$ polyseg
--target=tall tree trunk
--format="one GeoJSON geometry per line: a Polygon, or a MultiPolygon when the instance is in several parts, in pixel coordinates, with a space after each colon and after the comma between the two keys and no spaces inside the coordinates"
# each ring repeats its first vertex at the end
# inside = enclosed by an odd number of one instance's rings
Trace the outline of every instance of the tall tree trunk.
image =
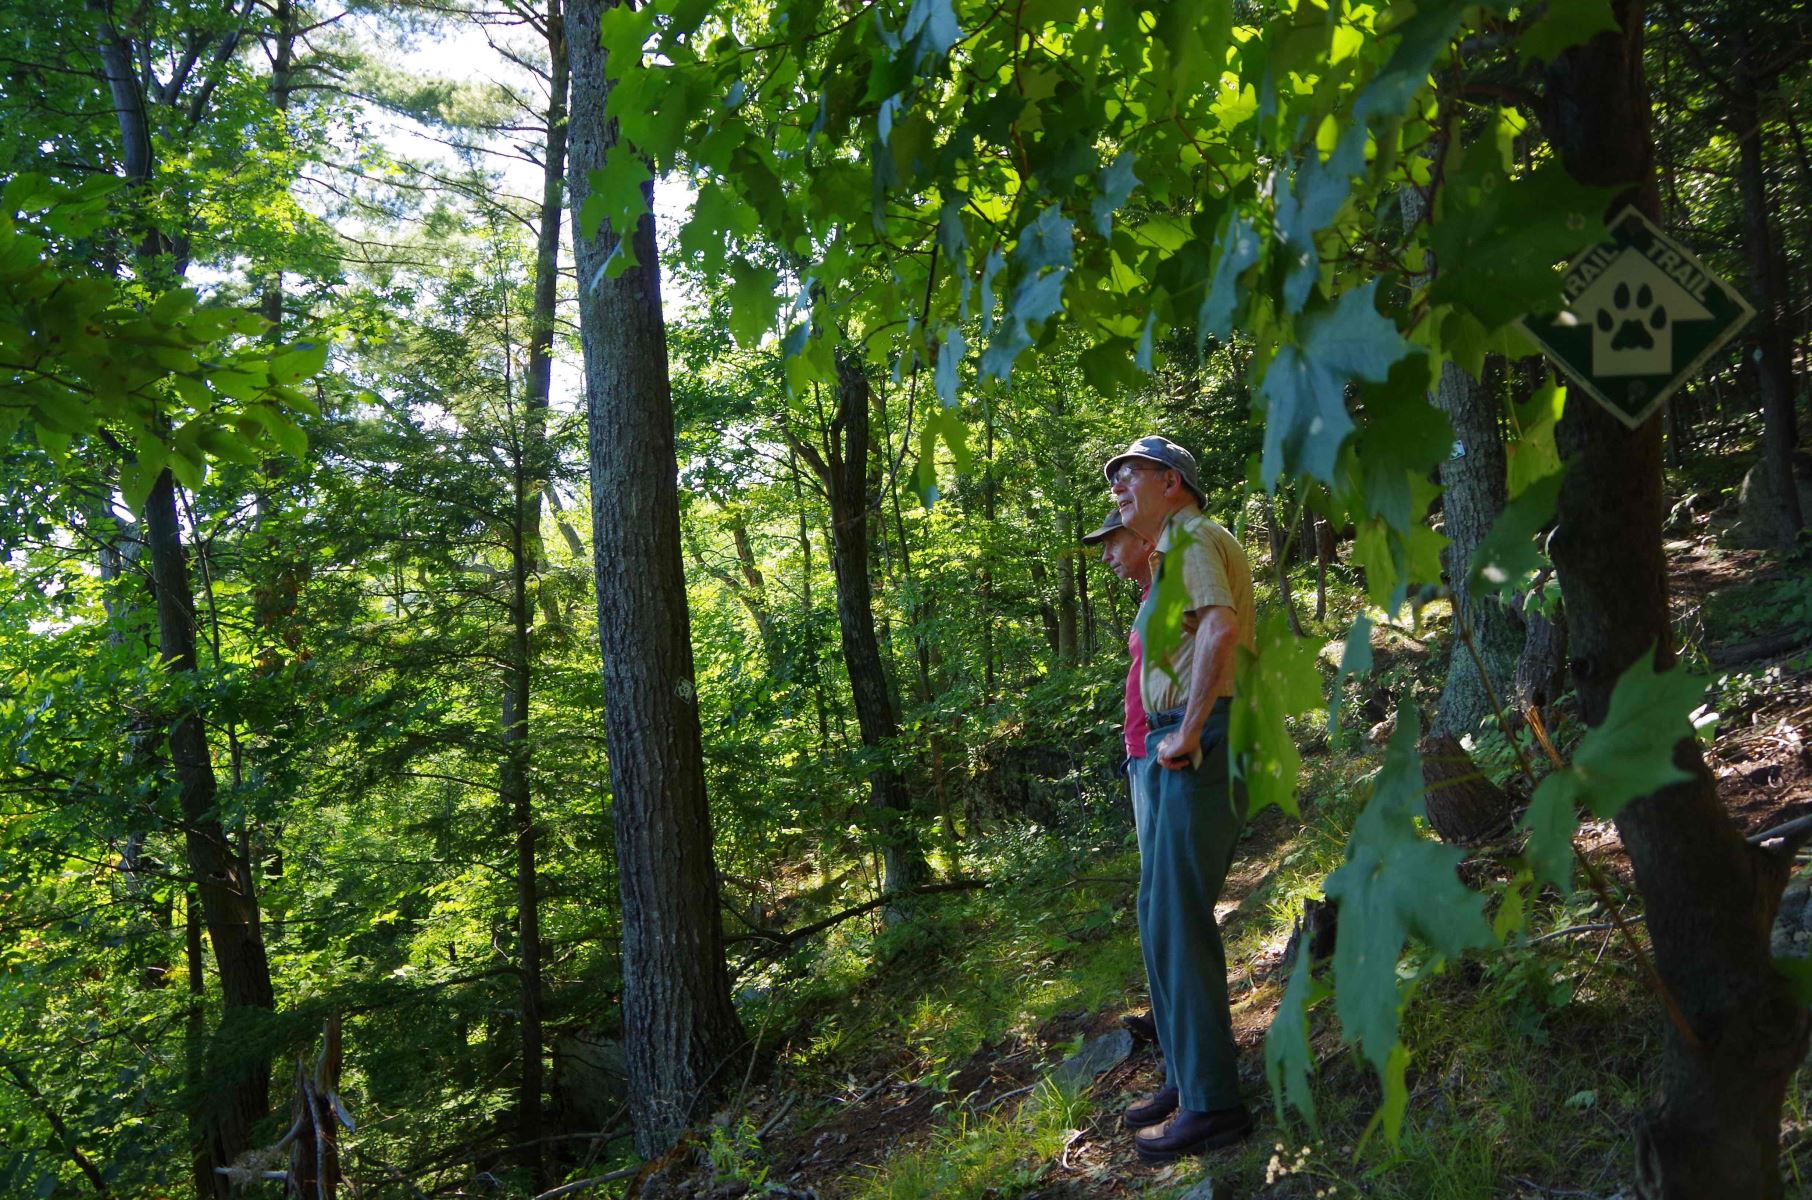
{"type": "MultiPolygon", "coordinates": [[[[166,735],[172,768],[179,789],[187,855],[222,988],[222,1020],[206,1048],[206,1071],[211,1086],[196,1093],[200,1107],[195,1181],[202,1196],[224,1196],[228,1181],[211,1168],[227,1165],[251,1145],[251,1127],[268,1112],[271,1057],[255,1013],[274,1009],[274,995],[249,864],[228,840],[216,810],[217,787],[203,713],[190,698],[170,717],[166,735]]],[[[143,527],[155,594],[161,658],[171,674],[192,676],[197,672],[195,603],[183,551],[173,478],[167,468],[158,475],[145,504],[143,527]]],[[[131,187],[142,190],[152,182],[156,166],[146,97],[133,66],[132,50],[104,7],[92,0],[89,6],[99,19],[98,48],[121,139],[126,177],[131,187]]],[[[172,253],[174,274],[183,272],[186,238],[169,236],[154,224],[146,227],[137,250],[139,276],[152,281],[164,268],[160,256],[172,253]]],[[[191,948],[191,988],[195,987],[198,948],[191,948]]],[[[239,35],[236,31],[219,45],[228,55],[239,35]]],[[[177,689],[191,698],[206,695],[205,688],[177,689]]],[[[191,124],[200,117],[199,99],[191,110],[191,124]]],[[[173,95],[181,81],[171,79],[173,95]]]]}
{"type": "Polygon", "coordinates": [[[537,835],[531,780],[532,752],[529,715],[532,681],[532,634],[533,606],[529,585],[532,563],[526,522],[539,511],[523,463],[516,463],[516,522],[512,535],[509,645],[506,649],[507,676],[502,718],[502,760],[499,784],[500,797],[508,813],[515,844],[521,1023],[521,1045],[515,1123],[521,1163],[541,1191],[549,1184],[541,1140],[543,1078],[542,973],[536,849],[537,835]]]}
{"type": "MultiPolygon", "coordinates": [[[[1694,1034],[1691,1041],[1669,1024],[1659,1067],[1661,1099],[1637,1132],[1637,1190],[1642,1197],[1781,1197],[1778,1143],[1783,1092],[1805,1054],[1810,1019],[1770,961],[1769,933],[1790,863],[1748,844],[1725,812],[1692,737],[1678,742],[1673,760],[1690,778],[1629,803],[1615,821],[1644,897],[1656,965],[1694,1034]]],[[[1652,419],[1633,432],[1596,403],[1569,404],[1556,434],[1566,468],[1553,551],[1566,605],[1574,677],[1584,719],[1593,726],[1604,720],[1615,680],[1646,654],[1662,668],[1674,662],[1666,597],[1659,421],[1652,419]]],[[[1624,188],[1611,211],[1630,201],[1656,215],[1648,92],[1642,62],[1642,2],[1621,0],[1613,6],[1620,28],[1559,56],[1548,68],[1543,119],[1568,171],[1584,183],[1624,188]]]]}
{"type": "Polygon", "coordinates": [[[1078,660],[1077,537],[1069,506],[1059,503],[1056,514],[1059,549],[1057,568],[1057,658],[1062,666],[1074,666],[1078,660]]]}
{"type": "MultiPolygon", "coordinates": [[[[521,1024],[515,1123],[520,1162],[540,1191],[552,1183],[542,1141],[544,1063],[542,942],[539,928],[538,835],[532,786],[531,695],[532,691],[534,601],[530,590],[543,558],[540,532],[544,496],[549,492],[551,471],[545,428],[551,380],[551,347],[555,327],[567,127],[568,62],[561,0],[549,0],[544,24],[549,61],[549,92],[546,112],[543,192],[539,213],[524,395],[524,421],[514,467],[510,611],[511,627],[503,717],[503,758],[499,794],[507,810],[515,842],[521,1024]]],[[[549,605],[550,620],[559,620],[558,607],[549,605]]],[[[504,346],[506,362],[512,348],[504,346]]]]}
{"type": "MultiPolygon", "coordinates": [[[[798,520],[798,542],[801,554],[800,586],[801,592],[801,606],[807,631],[811,629],[813,618],[812,578],[813,570],[809,517],[803,486],[803,473],[796,448],[789,444],[789,465],[798,520]]],[[[805,641],[810,656],[810,669],[820,755],[828,755],[830,747],[828,713],[821,662],[809,633],[805,641]]]]}
{"type": "Polygon", "coordinates": [[[996,662],[994,584],[989,545],[996,532],[996,483],[994,473],[994,423],[991,403],[983,401],[984,437],[983,478],[982,483],[984,520],[986,525],[983,537],[977,540],[982,549],[982,560],[979,571],[980,597],[983,610],[984,664],[983,708],[992,708],[996,691],[996,662]]]}
{"type": "MultiPolygon", "coordinates": [[[[1455,622],[1451,654],[1437,712],[1429,731],[1432,736],[1469,734],[1493,715],[1491,696],[1507,700],[1524,640],[1523,624],[1514,611],[1496,598],[1475,599],[1464,585],[1473,556],[1507,502],[1506,458],[1499,429],[1500,405],[1491,387],[1451,361],[1444,363],[1433,398],[1436,406],[1448,416],[1459,446],[1457,455],[1440,464],[1444,532],[1450,543],[1442,550],[1443,568],[1450,583],[1455,622]],[[1462,622],[1472,644],[1469,651],[1461,634],[1462,622]]],[[[1486,359],[1487,378],[1506,365],[1495,355],[1486,359]]]]}
{"type": "Polygon", "coordinates": [[[1769,81],[1756,77],[1749,33],[1744,29],[1732,38],[1736,68],[1731,87],[1732,105],[1731,120],[1739,147],[1739,181],[1743,204],[1743,230],[1756,306],[1756,367],[1759,377],[1763,423],[1762,467],[1772,502],[1772,542],[1784,551],[1794,549],[1805,523],[1793,463],[1797,442],[1796,415],[1791,363],[1793,322],[1787,281],[1777,249],[1776,225],[1768,198],[1762,134],[1760,95],[1769,81]]]}
{"type": "Polygon", "coordinates": [[[863,744],[873,761],[868,770],[871,812],[883,860],[883,889],[888,892],[903,891],[924,880],[927,871],[912,822],[910,798],[903,773],[892,759],[899,733],[897,713],[877,638],[869,571],[869,514],[868,473],[871,388],[859,361],[852,356],[838,357],[837,407],[822,453],[788,431],[786,437],[824,485],[832,515],[832,552],[842,649],[863,744]]]}
{"type": "MultiPolygon", "coordinates": [[[[611,280],[601,270],[620,238],[607,224],[592,237],[574,231],[588,402],[595,567],[623,940],[623,1016],[635,1145],[644,1157],[662,1152],[734,1073],[725,1067],[745,1040],[728,988],[680,544],[675,440],[653,218],[645,213],[630,233],[638,264],[611,280]]],[[[573,76],[568,211],[578,213],[618,134],[604,111],[609,93],[599,27],[609,0],[575,0],[566,16],[573,76]]]]}
{"type": "MultiPolygon", "coordinates": [[[[251,1145],[251,1127],[268,1112],[271,1054],[257,1030],[256,1012],[274,1009],[272,984],[249,867],[229,841],[216,810],[217,785],[203,715],[191,699],[172,715],[166,733],[172,768],[179,788],[189,869],[197,882],[203,917],[221,985],[224,1012],[209,1048],[210,1087],[204,1096],[203,1125],[213,1166],[226,1166],[251,1145]]],[[[181,542],[173,479],[167,469],[159,474],[146,503],[143,523],[156,592],[160,651],[171,675],[193,676],[197,670],[195,609],[181,542]]],[[[204,688],[178,689],[191,696],[205,695],[204,688]]]]}

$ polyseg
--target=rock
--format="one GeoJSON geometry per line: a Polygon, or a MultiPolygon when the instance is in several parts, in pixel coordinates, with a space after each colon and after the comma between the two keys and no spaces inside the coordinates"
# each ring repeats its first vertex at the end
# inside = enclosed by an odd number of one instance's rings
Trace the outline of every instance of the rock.
{"type": "Polygon", "coordinates": [[[1134,1042],[1132,1033],[1123,1027],[1087,1040],[1079,1051],[1058,1065],[1050,1076],[1061,1085],[1069,1089],[1078,1089],[1126,1059],[1133,1052],[1134,1042]]]}
{"type": "Polygon", "coordinates": [[[1218,1181],[1211,1175],[1206,1175],[1195,1186],[1181,1196],[1178,1200],[1227,1200],[1232,1194],[1231,1187],[1218,1181]]]}
{"type": "MultiPolygon", "coordinates": [[[[1738,519],[1730,533],[1735,544],[1749,548],[1766,548],[1775,544],[1774,521],[1775,493],[1764,464],[1758,463],[1745,475],[1738,493],[1738,519]]],[[[1812,518],[1812,456],[1802,450],[1794,454],[1794,474],[1799,493],[1802,517],[1812,518]]]]}

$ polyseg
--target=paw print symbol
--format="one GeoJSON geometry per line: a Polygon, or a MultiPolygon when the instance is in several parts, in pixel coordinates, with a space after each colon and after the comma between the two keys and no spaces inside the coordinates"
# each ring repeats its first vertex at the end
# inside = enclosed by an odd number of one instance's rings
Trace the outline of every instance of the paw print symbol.
{"type": "Polygon", "coordinates": [[[1654,349],[1655,335],[1666,329],[1669,319],[1665,306],[1656,302],[1652,288],[1646,283],[1638,285],[1633,294],[1628,283],[1618,283],[1612,297],[1612,305],[1598,309],[1596,320],[1599,331],[1612,335],[1610,347],[1613,351],[1654,349]]]}

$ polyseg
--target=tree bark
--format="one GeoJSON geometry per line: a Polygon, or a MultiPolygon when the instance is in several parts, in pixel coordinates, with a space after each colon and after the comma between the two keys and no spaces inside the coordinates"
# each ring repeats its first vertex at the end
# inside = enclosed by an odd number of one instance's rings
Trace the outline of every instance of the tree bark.
{"type": "MultiPolygon", "coordinates": [[[[675,440],[653,218],[645,213],[630,233],[638,264],[611,280],[601,270],[621,236],[606,223],[593,237],[574,230],[588,404],[595,570],[623,939],[623,1017],[636,1148],[645,1157],[662,1152],[734,1073],[724,1068],[745,1039],[728,988],[680,544],[675,440]]],[[[610,0],[575,0],[566,13],[572,76],[569,211],[578,214],[618,132],[604,112],[609,93],[599,25],[610,0]]]]}
{"type": "MultiPolygon", "coordinates": [[[[1660,1100],[1637,1131],[1636,1190],[1645,1198],[1780,1197],[1779,1136],[1783,1092],[1805,1054],[1809,1018],[1770,961],[1769,932],[1790,863],[1748,844],[1725,812],[1693,738],[1678,742],[1673,759],[1689,778],[1631,802],[1615,820],[1646,903],[1656,967],[1693,1032],[1690,1039],[1669,1024],[1659,1070],[1660,1100]]],[[[1565,467],[1553,553],[1563,589],[1581,714],[1590,726],[1604,721],[1614,684],[1625,670],[1647,655],[1662,669],[1674,663],[1666,598],[1660,428],[1655,417],[1633,432],[1597,404],[1570,403],[1556,433],[1565,467]]],[[[1642,2],[1621,0],[1614,7],[1619,27],[1561,55],[1548,67],[1543,121],[1566,167],[1581,182],[1624,189],[1610,211],[1632,201],[1653,217],[1658,211],[1649,128],[1650,106],[1642,59],[1642,2]]]]}
{"type": "Polygon", "coordinates": [[[1443,841],[1462,846],[1476,845],[1511,829],[1514,808],[1510,795],[1480,772],[1458,740],[1449,734],[1434,734],[1425,739],[1420,749],[1425,788],[1426,810],[1429,824],[1443,841]]]}
{"type": "MultiPolygon", "coordinates": [[[[1454,362],[1445,362],[1432,400],[1449,418],[1461,452],[1439,465],[1444,531],[1450,543],[1441,551],[1454,607],[1455,632],[1443,690],[1430,734],[1468,734],[1493,715],[1491,697],[1508,698],[1525,632],[1517,614],[1496,598],[1474,599],[1464,585],[1473,556],[1507,502],[1506,458],[1498,426],[1499,406],[1490,388],[1454,362]],[[1462,622],[1470,634],[1473,650],[1469,651],[1459,633],[1462,622]]],[[[1487,359],[1487,374],[1503,361],[1494,356],[1487,359]]]]}
{"type": "MultiPolygon", "coordinates": [[[[173,715],[166,732],[172,767],[179,788],[189,868],[198,885],[203,917],[221,985],[224,1012],[208,1048],[210,1088],[204,1096],[203,1129],[212,1166],[226,1166],[251,1145],[250,1128],[268,1112],[271,1054],[255,1031],[255,1012],[274,1010],[273,988],[249,866],[234,850],[216,813],[217,785],[202,713],[191,700],[173,715]]],[[[193,676],[197,670],[195,609],[180,538],[173,479],[168,469],[159,474],[146,503],[143,523],[156,593],[160,651],[171,674],[193,676]]],[[[205,694],[205,688],[180,689],[194,696],[205,694]]]]}
{"type": "Polygon", "coordinates": [[[899,734],[897,713],[877,638],[869,573],[868,471],[871,388],[860,363],[851,356],[839,356],[835,411],[822,453],[787,431],[788,440],[824,486],[832,515],[832,551],[842,649],[863,744],[872,761],[868,771],[871,811],[883,864],[883,891],[906,892],[923,880],[927,872],[911,817],[911,802],[904,776],[892,757],[899,734]]]}
{"type": "Polygon", "coordinates": [[[1733,40],[1736,65],[1730,93],[1733,101],[1730,123],[1739,146],[1739,183],[1743,204],[1743,231],[1756,307],[1755,332],[1763,427],[1762,461],[1773,503],[1772,542],[1782,550],[1793,550],[1805,525],[1793,463],[1797,442],[1795,402],[1792,374],[1792,316],[1787,280],[1777,250],[1776,223],[1770,210],[1763,150],[1760,95],[1770,81],[1759,79],[1753,66],[1748,31],[1739,31],[1733,40]]]}
{"type": "MultiPolygon", "coordinates": [[[[551,472],[545,428],[551,379],[551,349],[555,325],[567,128],[568,61],[561,0],[548,0],[544,23],[549,61],[549,94],[546,112],[543,193],[539,211],[524,397],[524,422],[514,463],[509,605],[511,635],[506,654],[506,692],[503,706],[500,798],[509,814],[515,845],[521,1023],[515,1123],[520,1162],[540,1191],[551,1185],[542,1138],[544,1065],[542,941],[539,928],[538,833],[533,792],[530,710],[532,688],[534,601],[530,582],[538,577],[543,556],[540,532],[544,496],[549,489],[551,472]]],[[[558,621],[558,609],[549,605],[550,618],[558,621]]],[[[504,346],[506,362],[512,349],[504,346]]]]}

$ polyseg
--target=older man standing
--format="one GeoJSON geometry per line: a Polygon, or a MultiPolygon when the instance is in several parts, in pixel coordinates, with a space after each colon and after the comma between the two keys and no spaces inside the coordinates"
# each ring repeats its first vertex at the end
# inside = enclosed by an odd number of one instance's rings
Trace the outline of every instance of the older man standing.
{"type": "Polygon", "coordinates": [[[1124,1114],[1142,1158],[1160,1161],[1230,1143],[1250,1132],[1253,1120],[1241,1100],[1226,978],[1225,956],[1214,912],[1245,815],[1245,795],[1231,786],[1227,734],[1237,646],[1255,647],[1255,618],[1250,571],[1243,549],[1227,530],[1204,515],[1193,455],[1169,439],[1151,435],[1137,440],[1103,466],[1125,527],[1155,544],[1155,575],[1135,622],[1136,633],[1145,650],[1138,686],[1148,725],[1146,757],[1139,761],[1149,813],[1142,851],[1138,914],[1158,1036],[1167,1066],[1167,1086],[1124,1114]],[[1153,625],[1164,598],[1180,589],[1186,613],[1200,620],[1175,631],[1175,646],[1159,661],[1151,653],[1153,625]]]}

